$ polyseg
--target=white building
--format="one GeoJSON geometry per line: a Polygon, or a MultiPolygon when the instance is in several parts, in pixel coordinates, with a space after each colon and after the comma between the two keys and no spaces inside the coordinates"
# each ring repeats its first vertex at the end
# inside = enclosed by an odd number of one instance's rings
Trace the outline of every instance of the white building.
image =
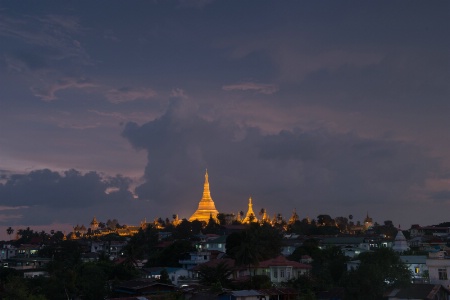
{"type": "Polygon", "coordinates": [[[297,278],[300,276],[309,274],[310,270],[313,269],[311,265],[304,264],[294,261],[290,261],[281,255],[275,258],[260,262],[255,268],[255,275],[266,275],[270,278],[271,282],[276,284],[278,283],[285,282],[291,279],[297,278]]]}
{"type": "Polygon", "coordinates": [[[400,256],[400,258],[405,265],[407,266],[411,273],[412,274],[413,282],[418,283],[422,283],[427,281],[426,276],[427,271],[428,273],[428,267],[426,264],[427,256],[423,255],[424,256],[413,256],[408,255],[404,256],[400,256]]]}
{"type": "Polygon", "coordinates": [[[400,230],[398,230],[398,232],[395,238],[395,240],[392,249],[395,251],[400,253],[406,251],[410,249],[408,245],[407,241],[402,231],[400,230]]]}
{"type": "Polygon", "coordinates": [[[450,279],[449,275],[450,269],[450,258],[445,251],[438,251],[436,252],[430,252],[428,257],[426,260],[426,264],[428,268],[429,274],[429,279],[430,283],[435,284],[440,284],[449,289],[450,287],[450,279]]]}

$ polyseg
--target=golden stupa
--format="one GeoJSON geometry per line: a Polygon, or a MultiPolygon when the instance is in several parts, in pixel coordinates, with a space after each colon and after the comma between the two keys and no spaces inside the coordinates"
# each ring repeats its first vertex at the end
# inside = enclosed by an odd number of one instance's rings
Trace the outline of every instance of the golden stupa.
{"type": "Polygon", "coordinates": [[[211,198],[209,186],[208,176],[207,169],[205,175],[205,180],[203,194],[202,198],[199,203],[198,208],[194,214],[189,218],[189,221],[193,221],[196,220],[208,222],[210,218],[217,219],[217,214],[219,213],[215,207],[215,205],[213,199],[211,198]]]}
{"type": "Polygon", "coordinates": [[[253,208],[252,199],[250,196],[248,206],[248,210],[246,216],[243,221],[243,223],[257,222],[258,221],[254,212],[253,213],[253,208]]]}

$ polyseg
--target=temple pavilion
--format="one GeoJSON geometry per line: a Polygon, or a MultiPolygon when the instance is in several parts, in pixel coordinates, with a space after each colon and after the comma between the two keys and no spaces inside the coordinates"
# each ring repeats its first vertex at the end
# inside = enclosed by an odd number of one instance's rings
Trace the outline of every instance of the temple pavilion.
{"type": "Polygon", "coordinates": [[[215,206],[213,199],[211,198],[208,178],[208,174],[207,169],[205,175],[205,180],[204,185],[203,194],[202,198],[199,203],[198,208],[195,212],[189,219],[189,221],[193,221],[196,220],[208,222],[210,218],[211,217],[215,219],[217,219],[217,214],[219,213],[215,206]]]}

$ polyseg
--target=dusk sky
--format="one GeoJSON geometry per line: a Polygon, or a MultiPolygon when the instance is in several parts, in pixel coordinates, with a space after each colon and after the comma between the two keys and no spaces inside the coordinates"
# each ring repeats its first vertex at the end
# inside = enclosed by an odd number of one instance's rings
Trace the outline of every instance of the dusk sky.
{"type": "Polygon", "coordinates": [[[6,239],[5,227],[68,230],[78,224],[87,226],[94,215],[101,221],[116,218],[120,224],[135,224],[175,214],[187,219],[195,211],[202,194],[205,170],[208,169],[212,197],[219,211],[226,213],[246,212],[248,199],[252,196],[255,213],[264,207],[271,217],[278,212],[288,219],[295,208],[301,218],[328,214],[333,217],[353,215],[354,221],[363,220],[367,213],[380,224],[389,219],[406,230],[411,224],[430,225],[450,220],[450,1],[310,1],[157,0],[153,1],[0,1],[0,239],[6,239]]]}

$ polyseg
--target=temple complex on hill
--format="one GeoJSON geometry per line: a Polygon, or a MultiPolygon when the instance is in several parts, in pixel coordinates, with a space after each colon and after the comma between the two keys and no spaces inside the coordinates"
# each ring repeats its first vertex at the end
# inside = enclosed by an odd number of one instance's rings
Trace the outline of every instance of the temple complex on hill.
{"type": "Polygon", "coordinates": [[[215,206],[213,199],[211,198],[207,170],[205,174],[205,179],[202,199],[201,199],[199,203],[198,208],[195,212],[189,219],[189,221],[193,221],[196,220],[208,222],[210,218],[217,219],[217,214],[219,213],[215,206]]]}

